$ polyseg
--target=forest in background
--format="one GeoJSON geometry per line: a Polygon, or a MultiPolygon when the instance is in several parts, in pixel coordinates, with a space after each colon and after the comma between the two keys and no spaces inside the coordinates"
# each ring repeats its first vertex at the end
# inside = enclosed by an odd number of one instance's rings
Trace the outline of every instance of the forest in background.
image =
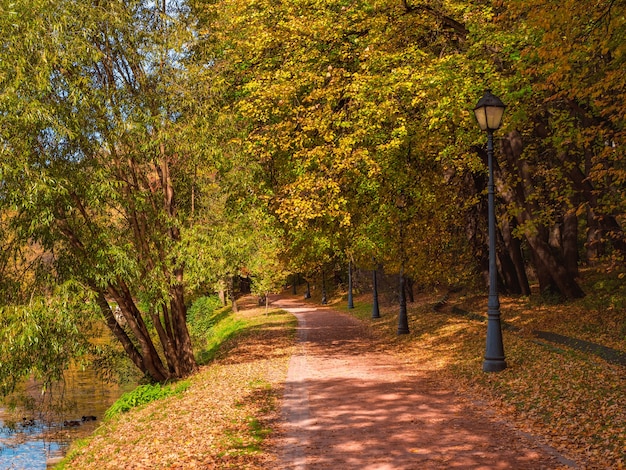
{"type": "Polygon", "coordinates": [[[187,307],[194,298],[207,293],[232,290],[235,277],[249,277],[257,294],[273,291],[295,272],[312,282],[350,262],[365,270],[381,264],[388,273],[404,273],[418,288],[484,287],[487,269],[486,138],[474,121],[472,109],[487,88],[507,104],[503,127],[496,134],[497,256],[502,291],[527,296],[534,281],[544,297],[564,301],[582,297],[580,266],[600,267],[621,280],[624,275],[625,164],[624,159],[626,1],[510,1],[306,0],[123,1],[3,0],[0,4],[0,273],[1,384],[6,391],[24,374],[34,373],[53,381],[74,358],[95,358],[112,368],[122,353],[153,381],[189,376],[197,367],[186,321],[187,307]],[[95,347],[89,340],[95,326],[103,320],[123,349],[95,347]]]}

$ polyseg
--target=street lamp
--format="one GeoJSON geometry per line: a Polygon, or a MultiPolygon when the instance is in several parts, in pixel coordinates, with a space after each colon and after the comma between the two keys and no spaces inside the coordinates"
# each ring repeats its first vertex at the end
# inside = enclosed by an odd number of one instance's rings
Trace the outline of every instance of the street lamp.
{"type": "Polygon", "coordinates": [[[398,317],[398,324],[397,335],[408,334],[410,333],[408,322],[406,300],[405,285],[404,262],[404,215],[403,213],[407,203],[405,195],[401,193],[396,199],[396,206],[400,212],[400,247],[401,269],[399,279],[400,309],[398,317]]]}
{"type": "Polygon", "coordinates": [[[352,265],[351,261],[349,261],[348,268],[348,303],[347,307],[348,309],[352,309],[354,308],[353,297],[353,290],[352,269],[352,265]]]}
{"type": "Polygon", "coordinates": [[[377,265],[375,257],[374,259],[373,282],[373,297],[372,314],[372,318],[375,319],[381,318],[379,308],[378,294],[377,277],[377,265]]]}
{"type": "Polygon", "coordinates": [[[500,304],[498,295],[495,240],[495,211],[493,165],[493,132],[500,127],[504,111],[506,107],[500,99],[487,90],[474,109],[475,116],[481,129],[487,132],[488,140],[487,150],[488,156],[488,170],[489,174],[488,187],[488,224],[489,246],[489,283],[488,314],[486,349],[483,365],[483,372],[498,372],[504,370],[507,366],[504,354],[500,316],[500,304]]]}

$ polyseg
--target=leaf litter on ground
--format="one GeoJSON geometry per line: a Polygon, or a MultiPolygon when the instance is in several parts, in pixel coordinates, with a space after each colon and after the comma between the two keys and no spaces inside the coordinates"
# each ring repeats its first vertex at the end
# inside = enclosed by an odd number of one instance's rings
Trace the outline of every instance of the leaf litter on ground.
{"type": "MultiPolygon", "coordinates": [[[[485,333],[485,323],[476,320],[476,315],[464,317],[451,313],[451,305],[460,305],[467,311],[480,314],[486,307],[486,297],[455,295],[444,308],[432,311],[438,297],[432,294],[419,296],[408,307],[411,331],[409,335],[396,336],[397,306],[381,306],[382,319],[372,320],[368,295],[356,296],[356,309],[347,310],[343,301],[333,305],[360,318],[381,341],[377,346],[394,353],[398,360],[429,374],[436,381],[455,391],[464,399],[485,402],[499,415],[523,431],[540,436],[550,445],[578,463],[580,469],[624,469],[626,459],[626,368],[606,362],[592,354],[538,342],[531,333],[538,328],[592,341],[602,341],[607,346],[624,349],[624,342],[619,339],[620,328],[607,328],[601,316],[588,306],[579,304],[554,305],[534,304],[527,298],[501,298],[503,320],[516,327],[503,332],[508,369],[496,374],[482,373],[485,333]]],[[[294,318],[272,311],[267,316],[264,309],[250,309],[235,314],[254,326],[224,344],[212,363],[191,379],[192,385],[184,393],[133,411],[101,427],[86,447],[73,450],[74,458],[65,468],[79,469],[136,468],[273,468],[277,458],[271,435],[276,431],[277,411],[288,363],[294,344],[294,318]]],[[[613,311],[609,320],[614,326],[623,324],[624,312],[613,311]]]]}
{"type": "Polygon", "coordinates": [[[529,298],[501,296],[502,320],[514,328],[503,329],[505,353],[508,368],[499,373],[483,373],[482,368],[487,324],[476,319],[487,310],[487,296],[457,294],[452,296],[444,308],[433,309],[438,297],[424,294],[408,305],[410,335],[396,336],[397,305],[381,306],[381,320],[370,319],[371,305],[367,296],[358,297],[354,302],[363,306],[347,311],[360,318],[392,347],[399,360],[433,374],[439,382],[470,400],[486,402],[501,416],[521,430],[542,437],[547,443],[575,461],[581,469],[626,469],[626,368],[606,361],[591,353],[536,340],[533,331],[546,330],[588,341],[597,342],[622,352],[626,351],[626,311],[614,310],[607,317],[586,302],[549,305],[531,302],[529,298]],[[459,306],[470,315],[458,316],[459,306]]]}
{"type": "Polygon", "coordinates": [[[74,445],[62,467],[68,469],[201,469],[224,468],[251,469],[272,468],[272,463],[276,458],[269,439],[278,416],[278,406],[295,338],[293,317],[274,310],[266,313],[264,309],[252,309],[233,314],[246,325],[240,332],[226,340],[214,360],[189,379],[190,385],[184,392],[124,413],[104,423],[86,443],[74,445]]]}

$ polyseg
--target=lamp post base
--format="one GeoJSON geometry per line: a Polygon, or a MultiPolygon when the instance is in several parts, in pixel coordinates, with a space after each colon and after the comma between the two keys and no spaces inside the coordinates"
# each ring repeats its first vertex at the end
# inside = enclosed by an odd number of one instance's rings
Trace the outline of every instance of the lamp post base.
{"type": "Polygon", "coordinates": [[[373,319],[377,319],[381,318],[378,302],[379,301],[375,300],[372,307],[372,314],[371,318],[373,319]]]}
{"type": "Polygon", "coordinates": [[[486,345],[484,357],[483,368],[483,372],[499,372],[507,368],[503,345],[499,306],[499,301],[496,293],[491,293],[489,300],[486,345]]]}
{"type": "Polygon", "coordinates": [[[485,359],[483,363],[483,372],[499,372],[507,368],[506,362],[503,357],[500,359],[485,359]]]}

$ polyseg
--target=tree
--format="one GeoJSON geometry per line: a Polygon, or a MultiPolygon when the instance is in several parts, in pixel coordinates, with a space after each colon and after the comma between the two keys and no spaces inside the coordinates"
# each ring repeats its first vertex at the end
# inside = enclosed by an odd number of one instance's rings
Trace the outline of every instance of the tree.
{"type": "Polygon", "coordinates": [[[145,1],[83,3],[67,1],[31,0],[12,5],[14,16],[3,14],[0,77],[2,180],[0,203],[6,221],[23,244],[38,244],[49,254],[48,275],[37,280],[60,284],[72,279],[94,300],[108,326],[135,365],[153,380],[162,381],[191,374],[196,366],[186,324],[184,269],[181,233],[189,224],[192,202],[193,144],[183,132],[185,116],[191,105],[185,93],[186,76],[180,57],[190,34],[177,3],[156,5],[145,1]],[[118,305],[127,325],[123,326],[113,315],[113,307],[118,305]]]}
{"type": "Polygon", "coordinates": [[[556,163],[560,166],[574,193],[572,214],[586,215],[588,257],[593,260],[605,252],[619,260],[626,254],[626,240],[620,220],[625,209],[623,193],[624,179],[624,99],[626,84],[621,72],[624,64],[625,4],[617,1],[607,1],[587,5],[576,2],[516,3],[512,9],[512,19],[524,15],[533,39],[523,50],[526,70],[536,82],[535,91],[545,98],[543,111],[538,120],[537,136],[553,145],[556,163]]]}
{"type": "Polygon", "coordinates": [[[620,68],[622,21],[620,13],[623,7],[619,2],[599,2],[592,6],[578,2],[512,2],[499,6],[491,33],[490,50],[497,54],[492,65],[497,66],[504,81],[502,88],[508,90],[505,98],[513,112],[509,119],[516,132],[503,133],[499,190],[508,212],[506,219],[515,222],[512,234],[526,239],[541,289],[570,299],[584,295],[577,282],[579,255],[579,225],[586,228],[586,259],[592,262],[607,253],[614,260],[623,259],[625,235],[619,222],[624,208],[619,196],[623,178],[622,150],[615,138],[623,127],[623,114],[618,110],[624,82],[616,79],[614,71],[620,68]]]}
{"type": "MultiPolygon", "coordinates": [[[[431,107],[443,92],[436,81],[449,80],[459,59],[439,61],[439,57],[453,57],[462,49],[468,30],[454,18],[461,3],[444,1],[439,9],[388,1],[343,3],[330,1],[310,2],[207,2],[197,1],[192,4],[203,28],[211,32],[200,46],[203,60],[212,62],[216,81],[228,81],[234,89],[232,107],[250,127],[241,149],[264,168],[269,207],[288,234],[287,242],[299,266],[311,271],[321,262],[350,252],[355,259],[370,260],[376,248],[393,260],[398,240],[380,228],[388,226],[385,216],[393,213],[388,195],[404,189],[412,192],[412,218],[416,230],[410,230],[412,253],[420,256],[410,267],[426,279],[441,282],[429,267],[435,254],[426,255],[416,247],[429,247],[433,231],[447,229],[458,221],[447,209],[453,207],[455,188],[445,184],[438,155],[443,146],[437,142],[438,132],[428,133],[457,110],[431,107]]],[[[438,254],[449,250],[449,243],[441,238],[438,254]]],[[[452,230],[455,250],[458,255],[458,229],[452,230]]],[[[451,271],[437,268],[438,273],[451,271]]]]}

